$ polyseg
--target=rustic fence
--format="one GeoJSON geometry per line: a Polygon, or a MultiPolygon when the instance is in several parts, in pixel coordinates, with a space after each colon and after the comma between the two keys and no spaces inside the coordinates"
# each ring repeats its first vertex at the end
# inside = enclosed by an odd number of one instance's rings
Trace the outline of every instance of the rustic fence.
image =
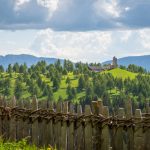
{"type": "Polygon", "coordinates": [[[36,98],[33,99],[32,102],[26,101],[17,101],[17,103],[15,98],[10,101],[7,101],[1,98],[0,99],[0,134],[4,139],[9,140],[17,141],[25,137],[29,137],[29,143],[34,144],[38,146],[46,146],[50,145],[57,148],[57,150],[150,150],[150,122],[149,105],[147,105],[145,114],[142,114],[140,109],[136,109],[133,116],[131,103],[130,99],[126,101],[125,108],[119,108],[118,112],[117,114],[109,115],[109,111],[107,106],[103,106],[102,101],[93,101],[90,105],[85,105],[84,109],[80,105],[76,106],[68,102],[58,102],[56,105],[51,102],[45,101],[38,102],[36,98]]]}

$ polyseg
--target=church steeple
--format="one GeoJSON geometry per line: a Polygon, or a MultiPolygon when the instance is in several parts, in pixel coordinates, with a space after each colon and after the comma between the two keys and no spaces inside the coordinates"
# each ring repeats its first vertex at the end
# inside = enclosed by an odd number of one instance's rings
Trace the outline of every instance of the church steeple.
{"type": "Polygon", "coordinates": [[[115,68],[119,65],[117,63],[117,59],[114,55],[113,59],[112,64],[114,67],[115,68]]]}

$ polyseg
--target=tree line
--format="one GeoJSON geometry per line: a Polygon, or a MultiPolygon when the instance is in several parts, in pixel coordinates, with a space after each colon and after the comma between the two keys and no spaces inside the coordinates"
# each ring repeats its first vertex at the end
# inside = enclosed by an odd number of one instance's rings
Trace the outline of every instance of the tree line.
{"type": "MultiPolygon", "coordinates": [[[[48,64],[47,65],[45,61],[41,61],[36,64],[29,67],[25,64],[18,65],[20,64],[16,63],[13,65],[9,64],[6,70],[0,64],[0,94],[8,98],[12,95],[15,95],[17,99],[21,99],[23,95],[28,94],[27,98],[35,95],[38,97],[45,97],[51,101],[55,100],[54,95],[60,88],[61,82],[64,77],[65,79],[65,83],[67,86],[66,90],[67,98],[66,100],[74,101],[81,92],[84,92],[84,95],[77,101],[82,104],[86,104],[90,103],[90,101],[99,99],[100,97],[103,101],[104,105],[108,105],[110,109],[114,108],[123,107],[127,98],[131,98],[134,106],[143,109],[145,104],[145,101],[149,100],[150,94],[150,77],[146,70],[140,67],[133,65],[129,65],[128,67],[120,66],[120,68],[125,69],[129,71],[138,73],[134,80],[129,78],[125,79],[119,78],[115,78],[112,74],[108,73],[99,73],[93,72],[88,69],[89,64],[80,62],[76,63],[72,63],[72,62],[68,60],[64,60],[63,65],[59,59],[53,64],[48,64]],[[73,73],[74,78],[78,80],[77,88],[73,86],[71,80],[68,75],[69,72],[73,73]]],[[[64,100],[61,94],[58,100],[64,100]]],[[[102,64],[93,64],[99,66],[102,64]]]]}

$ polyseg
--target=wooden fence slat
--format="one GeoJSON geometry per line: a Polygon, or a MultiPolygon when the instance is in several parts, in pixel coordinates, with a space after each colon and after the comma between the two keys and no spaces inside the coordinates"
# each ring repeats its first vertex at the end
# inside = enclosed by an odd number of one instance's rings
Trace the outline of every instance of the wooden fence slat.
{"type": "MultiPolygon", "coordinates": [[[[103,129],[102,127],[101,140],[101,150],[109,150],[110,146],[110,137],[109,128],[107,125],[106,126],[104,122],[102,125],[103,129]]],[[[108,118],[109,116],[109,110],[107,106],[102,106],[103,108],[102,107],[103,112],[102,113],[105,118],[108,118]]]]}
{"type": "MultiPolygon", "coordinates": [[[[102,128],[102,124],[100,123],[97,124],[93,123],[94,127],[93,128],[93,132],[92,139],[93,145],[93,149],[97,150],[101,150],[101,142],[102,144],[101,138],[102,128]]],[[[93,101],[92,103],[92,107],[93,115],[99,115],[99,105],[97,101],[93,101]]]]}
{"type": "MultiPolygon", "coordinates": [[[[74,127],[74,121],[70,120],[69,122],[68,133],[68,148],[69,150],[73,150],[75,145],[74,140],[75,136],[74,127]]],[[[69,108],[69,114],[72,115],[75,113],[74,106],[72,103],[70,103],[69,108]]]]}
{"type": "Polygon", "coordinates": [[[2,126],[2,133],[4,140],[8,140],[9,138],[9,126],[10,128],[9,123],[9,117],[5,112],[7,112],[8,114],[10,107],[8,107],[7,100],[6,102],[5,97],[3,97],[3,104],[5,108],[4,116],[2,123],[3,121],[2,126]]]}
{"type": "MultiPolygon", "coordinates": [[[[150,141],[149,143],[150,139],[150,128],[149,127],[144,127],[144,134],[145,132],[144,139],[144,150],[150,150],[150,141]]],[[[147,101],[146,106],[146,113],[150,113],[149,101],[147,101]]],[[[148,120],[146,118],[142,120],[148,120]]],[[[146,124],[144,125],[146,126],[146,124]]],[[[150,124],[150,121],[149,122],[150,124]]]]}
{"type": "MultiPolygon", "coordinates": [[[[138,125],[135,126],[134,135],[134,149],[137,150],[143,150],[144,148],[144,142],[143,129],[138,125]]],[[[137,119],[136,120],[137,122],[142,121],[142,117],[141,110],[140,109],[136,109],[135,112],[135,116],[137,119]]]]}
{"type": "MultiPolygon", "coordinates": [[[[16,130],[16,140],[18,141],[22,139],[23,138],[24,138],[23,134],[25,125],[22,118],[18,118],[16,115],[16,126],[17,124],[16,128],[17,132],[16,130]]],[[[18,102],[17,100],[17,105],[19,108],[23,108],[23,102],[24,101],[20,100],[18,102]]]]}
{"type": "MultiPolygon", "coordinates": [[[[47,128],[47,123],[46,119],[39,119],[38,121],[39,135],[39,146],[48,146],[48,145],[47,142],[48,144],[47,137],[48,133],[47,128]]],[[[40,109],[44,109],[45,108],[46,110],[47,106],[47,102],[43,100],[43,101],[40,102],[40,107],[39,105],[40,109]]]]}
{"type": "Polygon", "coordinates": [[[99,109],[99,114],[101,114],[102,116],[103,112],[103,106],[104,108],[102,100],[99,100],[97,101],[99,109]]]}
{"type": "MultiPolygon", "coordinates": [[[[32,119],[32,137],[31,135],[32,139],[31,137],[32,141],[32,144],[39,145],[39,134],[38,123],[38,119],[36,119],[37,115],[32,115],[35,117],[33,118],[32,119]]],[[[32,110],[34,111],[38,110],[38,102],[36,97],[34,97],[32,101],[32,110]]]]}
{"type": "MultiPolygon", "coordinates": [[[[67,143],[68,145],[67,141],[68,143],[68,136],[67,131],[68,127],[67,126],[67,122],[65,120],[62,122],[61,133],[61,149],[63,150],[67,150],[68,146],[67,143]]],[[[63,113],[67,114],[68,112],[68,102],[67,101],[63,103],[63,113]]]]}
{"type": "MultiPolygon", "coordinates": [[[[2,130],[3,124],[2,118],[1,114],[2,116],[2,111],[0,109],[0,135],[2,138],[2,130]]],[[[2,97],[0,95],[0,105],[2,108],[3,104],[2,97]]]]}
{"type": "Polygon", "coordinates": [[[85,115],[88,116],[87,119],[84,120],[86,120],[85,125],[85,138],[84,136],[85,144],[85,150],[92,150],[92,139],[93,141],[92,136],[92,125],[90,119],[89,115],[90,116],[92,114],[90,105],[85,105],[85,115]]]}
{"type": "MultiPolygon", "coordinates": [[[[48,123],[47,126],[48,133],[46,134],[48,134],[47,137],[47,144],[51,146],[52,146],[54,141],[53,130],[53,120],[52,119],[54,118],[51,118],[48,123]]],[[[51,113],[55,113],[54,112],[53,102],[49,102],[51,103],[48,103],[48,109],[49,109],[51,113]]]]}
{"type": "MultiPolygon", "coordinates": [[[[76,129],[77,127],[76,132],[76,140],[75,144],[76,142],[75,149],[76,150],[84,149],[84,129],[82,123],[83,122],[76,122],[76,129]]],[[[77,108],[77,116],[79,117],[83,114],[82,110],[82,106],[80,105],[78,105],[77,108]]]]}
{"type": "MultiPolygon", "coordinates": [[[[113,140],[112,138],[113,142],[113,148],[111,149],[116,150],[123,150],[124,148],[124,139],[123,134],[124,134],[123,130],[123,126],[119,126],[121,127],[114,127],[116,128],[112,131],[114,131],[113,134],[113,140]]],[[[118,119],[120,119],[120,120],[125,118],[125,113],[124,108],[119,108],[118,113],[118,119]]]]}
{"type": "MultiPolygon", "coordinates": [[[[54,132],[56,133],[54,133],[56,148],[59,149],[60,149],[61,145],[61,121],[60,121],[56,119],[55,122],[55,128],[54,132]]],[[[58,102],[56,106],[56,113],[62,113],[62,102],[58,102]]]]}
{"type": "MultiPolygon", "coordinates": [[[[45,128],[45,132],[42,133],[44,133],[43,138],[43,143],[46,143],[43,145],[47,146],[49,145],[52,146],[53,141],[52,143],[53,139],[53,132],[52,121],[53,123],[52,119],[50,120],[44,119],[43,121],[45,125],[45,127],[41,126],[41,127],[45,128]]],[[[52,113],[53,111],[54,113],[53,107],[53,103],[49,103],[48,105],[48,102],[43,105],[47,105],[47,110],[52,113]]]]}
{"type": "MultiPolygon", "coordinates": [[[[22,120],[23,122],[22,121],[23,125],[23,138],[28,138],[28,139],[31,144],[31,127],[32,127],[29,121],[29,118],[26,118],[22,120]]],[[[26,110],[30,108],[31,106],[30,105],[30,101],[26,101],[28,100],[24,101],[21,101],[20,105],[22,106],[20,107],[26,110]]]]}
{"type": "MultiPolygon", "coordinates": [[[[10,118],[10,126],[9,139],[13,141],[16,141],[16,134],[17,130],[16,132],[17,123],[15,117],[14,116],[10,118]]],[[[15,108],[16,106],[16,98],[14,97],[11,101],[10,107],[15,108]]]]}
{"type": "MultiPolygon", "coordinates": [[[[127,149],[129,150],[133,150],[134,146],[134,134],[132,126],[129,126],[127,129],[127,149]]],[[[132,103],[130,99],[128,100],[127,100],[125,104],[126,108],[126,119],[131,119],[133,115],[132,108],[132,103]]]]}

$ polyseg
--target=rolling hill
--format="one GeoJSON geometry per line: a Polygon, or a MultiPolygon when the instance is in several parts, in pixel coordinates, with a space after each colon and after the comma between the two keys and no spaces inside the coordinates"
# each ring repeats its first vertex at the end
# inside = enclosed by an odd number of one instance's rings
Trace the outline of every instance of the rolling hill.
{"type": "MultiPolygon", "coordinates": [[[[74,75],[72,74],[74,73],[68,73],[68,75],[63,75],[60,86],[61,87],[57,90],[59,91],[54,92],[54,99],[57,100],[58,100],[60,96],[64,99],[67,99],[67,92],[66,94],[67,86],[68,86],[66,82],[66,78],[69,77],[71,81],[71,86],[75,88],[79,87],[78,86],[78,83],[79,77],[78,77],[74,75]]],[[[121,68],[117,68],[115,69],[103,72],[101,73],[110,73],[115,77],[124,79],[127,78],[134,79],[137,74],[135,73],[130,72],[125,70],[119,69],[121,68]]],[[[11,80],[11,96],[13,96],[14,95],[15,81],[17,77],[20,74],[12,73],[12,77],[10,78],[11,80]]],[[[24,90],[23,97],[21,98],[25,99],[29,98],[31,96],[29,92],[27,91],[27,87],[25,83],[24,84],[24,90]]],[[[42,80],[47,84],[51,86],[52,86],[52,83],[49,78],[48,79],[45,75],[41,74],[42,80]]],[[[81,91],[83,92],[77,93],[77,95],[76,100],[79,101],[77,100],[85,96],[85,91],[81,91]]],[[[7,73],[3,73],[3,78],[8,77],[8,74],[7,73]]],[[[40,97],[39,99],[41,100],[47,98],[45,97],[40,97]]],[[[116,94],[115,92],[114,94],[116,94]]]]}
{"type": "MultiPolygon", "coordinates": [[[[120,58],[118,59],[118,63],[119,65],[123,65],[127,67],[129,64],[136,64],[134,65],[140,66],[144,68],[149,71],[150,71],[150,55],[146,55],[142,56],[132,56],[120,58]]],[[[108,61],[102,63],[104,64],[108,64],[112,62],[112,60],[108,61]]]]}
{"type": "Polygon", "coordinates": [[[119,78],[126,79],[127,78],[134,79],[136,77],[137,73],[133,73],[126,70],[123,70],[119,68],[118,68],[111,70],[103,72],[105,73],[111,73],[114,77],[119,78]]]}

